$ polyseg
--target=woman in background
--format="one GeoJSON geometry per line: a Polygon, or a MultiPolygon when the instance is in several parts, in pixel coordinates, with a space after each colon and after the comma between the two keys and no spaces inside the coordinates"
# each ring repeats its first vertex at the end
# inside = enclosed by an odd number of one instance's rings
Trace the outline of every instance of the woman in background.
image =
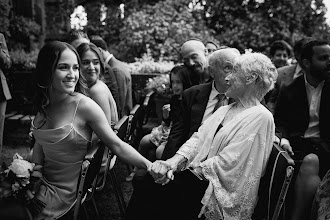
{"type": "MultiPolygon", "coordinates": [[[[89,97],[95,101],[101,108],[104,112],[110,125],[111,125],[112,129],[118,121],[118,117],[117,106],[115,101],[108,87],[100,78],[104,73],[104,64],[102,56],[98,47],[91,43],[83,43],[78,46],[77,51],[80,57],[82,65],[81,66],[81,74],[85,79],[87,83],[88,90],[87,90],[89,97]]],[[[102,190],[102,184],[107,165],[108,157],[108,151],[106,148],[104,152],[101,168],[97,182],[97,190],[102,190]]],[[[114,156],[111,160],[113,165],[116,160],[116,156],[114,156]]],[[[99,140],[96,137],[93,141],[99,140]]]]}
{"type": "Polygon", "coordinates": [[[99,77],[104,73],[104,64],[103,59],[99,50],[94,44],[90,43],[81,43],[77,49],[77,51],[80,57],[82,65],[81,66],[81,73],[85,79],[87,84],[88,89],[87,91],[89,96],[101,107],[105,114],[110,125],[115,125],[118,121],[118,114],[116,104],[114,99],[109,89],[106,85],[99,77]]]}

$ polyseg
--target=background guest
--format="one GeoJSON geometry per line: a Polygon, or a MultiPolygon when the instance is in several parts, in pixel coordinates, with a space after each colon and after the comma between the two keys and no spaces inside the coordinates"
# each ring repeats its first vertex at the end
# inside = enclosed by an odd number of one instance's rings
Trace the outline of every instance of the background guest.
{"type": "Polygon", "coordinates": [[[72,30],[68,33],[67,37],[66,42],[70,44],[75,48],[76,48],[82,43],[89,43],[90,41],[87,34],[84,32],[80,30],[72,30]]]}
{"type": "MultiPolygon", "coordinates": [[[[277,40],[279,41],[274,41],[270,46],[270,57],[276,68],[278,68],[289,65],[289,61],[288,61],[291,56],[292,51],[291,47],[286,41],[282,40],[277,40]]],[[[266,105],[269,101],[272,91],[270,91],[264,98],[264,104],[266,105]]]]}
{"type": "Polygon", "coordinates": [[[214,52],[219,49],[219,45],[214,41],[210,40],[206,42],[205,46],[207,50],[209,55],[210,55],[214,52]]]}
{"type": "MultiPolygon", "coordinates": [[[[100,79],[100,75],[104,72],[104,68],[103,59],[100,50],[94,44],[90,43],[83,43],[78,46],[77,51],[80,57],[82,65],[81,66],[81,73],[87,82],[88,92],[89,97],[95,101],[101,108],[104,112],[107,118],[108,123],[112,128],[118,121],[118,114],[116,104],[114,99],[109,89],[100,79]]],[[[100,185],[103,180],[105,170],[107,166],[108,156],[108,149],[105,149],[102,163],[98,179],[97,180],[97,190],[101,190],[100,185]]],[[[111,159],[115,162],[116,156],[111,159]]],[[[93,140],[97,143],[97,139],[93,140]]]]}
{"type": "Polygon", "coordinates": [[[114,99],[109,89],[101,79],[100,81],[100,77],[104,71],[104,65],[102,57],[101,52],[98,47],[91,43],[83,43],[78,46],[77,51],[80,57],[82,65],[81,68],[81,74],[85,79],[87,83],[88,91],[89,96],[101,107],[105,114],[107,118],[110,125],[114,126],[118,121],[118,114],[116,104],[114,99]]]}
{"type": "Polygon", "coordinates": [[[208,55],[207,49],[206,49],[204,44],[200,40],[196,39],[192,39],[187,41],[182,45],[180,50],[180,54],[183,60],[184,65],[190,70],[190,75],[191,81],[193,85],[196,85],[207,82],[212,81],[208,73],[207,67],[208,67],[207,55],[208,55]]]}
{"type": "Polygon", "coordinates": [[[280,68],[280,67],[289,65],[289,63],[288,61],[291,56],[292,50],[292,46],[291,48],[290,44],[283,40],[277,40],[279,41],[274,41],[270,46],[270,55],[271,59],[274,64],[276,68],[280,68]]]}
{"type": "Polygon", "coordinates": [[[132,95],[132,82],[131,75],[129,71],[128,66],[123,62],[115,58],[115,56],[109,52],[105,46],[106,45],[104,41],[101,37],[94,36],[92,42],[97,46],[101,48],[102,48],[102,53],[106,63],[111,67],[116,78],[117,84],[118,85],[119,101],[118,105],[119,105],[118,111],[119,113],[119,117],[123,117],[125,115],[129,115],[129,114],[132,109],[133,104],[132,95]]]}
{"type": "Polygon", "coordinates": [[[7,105],[7,100],[9,100],[12,98],[10,93],[5,74],[7,74],[8,71],[12,64],[8,50],[4,35],[0,32],[0,79],[1,77],[0,90],[0,153],[2,153],[3,139],[4,126],[6,109],[7,105]]]}
{"type": "MultiPolygon", "coordinates": [[[[101,75],[105,84],[107,85],[110,90],[113,97],[114,98],[118,109],[120,108],[119,94],[119,90],[117,80],[117,78],[120,79],[120,77],[116,77],[114,72],[113,70],[108,63],[104,62],[104,73],[101,73],[101,75]]],[[[91,42],[97,46],[101,51],[108,51],[108,48],[106,43],[101,37],[96,35],[91,35],[90,38],[91,42]]],[[[102,52],[102,57],[104,61],[105,59],[103,56],[104,53],[102,52]]]]}
{"type": "Polygon", "coordinates": [[[292,219],[302,219],[309,215],[314,195],[320,180],[330,168],[330,163],[328,162],[330,158],[330,146],[329,142],[330,138],[330,119],[329,115],[330,109],[330,83],[329,79],[330,69],[330,46],[328,42],[314,39],[309,41],[302,46],[301,55],[301,63],[304,74],[299,76],[288,86],[281,89],[277,100],[274,114],[277,130],[282,134],[281,146],[291,154],[296,164],[295,168],[299,171],[297,179],[293,181],[295,190],[294,205],[292,209],[292,219]]]}
{"type": "Polygon", "coordinates": [[[303,70],[301,67],[302,64],[300,59],[302,46],[312,38],[302,38],[301,40],[297,41],[295,45],[294,46],[294,55],[297,62],[291,65],[278,68],[278,77],[274,88],[271,92],[268,100],[267,105],[270,111],[274,114],[275,108],[275,106],[279,92],[279,91],[283,86],[287,86],[291,84],[297,77],[303,74],[303,70]]]}

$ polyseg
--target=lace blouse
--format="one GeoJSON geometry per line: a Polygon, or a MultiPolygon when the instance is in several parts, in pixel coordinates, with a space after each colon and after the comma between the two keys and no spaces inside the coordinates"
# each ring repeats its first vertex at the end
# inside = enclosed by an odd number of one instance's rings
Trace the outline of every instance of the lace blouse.
{"type": "Polygon", "coordinates": [[[203,207],[200,213],[205,215],[207,219],[250,219],[257,201],[258,190],[260,179],[263,174],[272,148],[275,132],[275,127],[272,114],[262,105],[258,105],[247,109],[237,115],[216,133],[217,129],[222,122],[226,114],[233,104],[219,108],[192,136],[178,151],[177,153],[187,158],[186,168],[198,166],[202,167],[202,171],[205,178],[209,180],[209,184],[202,200],[203,207]]]}

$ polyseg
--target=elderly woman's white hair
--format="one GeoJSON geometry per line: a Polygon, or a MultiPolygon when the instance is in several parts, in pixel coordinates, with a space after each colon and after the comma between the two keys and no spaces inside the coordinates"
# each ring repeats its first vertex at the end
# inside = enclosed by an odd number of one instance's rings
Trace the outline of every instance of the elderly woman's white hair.
{"type": "Polygon", "coordinates": [[[265,96],[267,92],[274,88],[275,83],[278,75],[276,68],[270,59],[265,55],[261,53],[246,53],[235,59],[234,66],[234,71],[245,76],[249,76],[253,73],[255,73],[259,76],[256,80],[256,94],[259,100],[260,100],[265,96]]]}

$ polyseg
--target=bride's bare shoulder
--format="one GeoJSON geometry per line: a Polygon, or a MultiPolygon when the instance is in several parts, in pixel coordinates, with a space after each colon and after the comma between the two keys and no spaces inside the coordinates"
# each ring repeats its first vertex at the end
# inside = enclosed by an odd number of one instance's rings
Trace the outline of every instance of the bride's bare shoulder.
{"type": "Polygon", "coordinates": [[[96,111],[97,107],[98,109],[99,107],[95,102],[95,101],[91,99],[92,98],[86,96],[82,94],[77,94],[76,100],[80,102],[79,103],[78,109],[83,112],[88,113],[93,113],[91,112],[96,111]]]}

